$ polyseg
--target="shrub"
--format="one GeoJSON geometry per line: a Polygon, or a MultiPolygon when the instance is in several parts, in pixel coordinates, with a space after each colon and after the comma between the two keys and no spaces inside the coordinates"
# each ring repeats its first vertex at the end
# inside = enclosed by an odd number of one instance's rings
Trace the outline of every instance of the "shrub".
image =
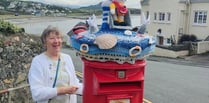
{"type": "Polygon", "coordinates": [[[197,41],[197,37],[196,36],[192,34],[193,35],[188,35],[184,34],[186,35],[182,35],[179,41],[179,43],[189,42],[187,41],[192,42],[196,42],[197,41]]]}
{"type": "Polygon", "coordinates": [[[1,32],[6,35],[11,35],[11,34],[24,32],[24,29],[22,28],[20,28],[15,25],[3,20],[0,20],[0,32],[1,32]]]}

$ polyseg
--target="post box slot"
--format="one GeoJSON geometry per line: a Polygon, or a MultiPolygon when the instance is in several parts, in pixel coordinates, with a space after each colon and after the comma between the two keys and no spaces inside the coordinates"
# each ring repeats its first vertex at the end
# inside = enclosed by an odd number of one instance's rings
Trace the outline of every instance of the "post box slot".
{"type": "Polygon", "coordinates": [[[99,86],[99,92],[114,92],[112,91],[116,92],[119,91],[117,92],[121,91],[119,92],[124,91],[125,93],[125,91],[129,92],[127,91],[133,91],[131,92],[136,91],[142,90],[142,84],[143,86],[142,81],[137,81],[135,82],[118,82],[104,83],[100,83],[99,86]]]}

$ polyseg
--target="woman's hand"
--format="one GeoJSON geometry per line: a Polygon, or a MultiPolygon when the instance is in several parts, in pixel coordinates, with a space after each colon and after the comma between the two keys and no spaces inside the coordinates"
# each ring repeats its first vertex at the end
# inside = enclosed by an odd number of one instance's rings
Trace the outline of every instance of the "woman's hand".
{"type": "Polygon", "coordinates": [[[65,87],[58,87],[57,89],[57,93],[58,95],[69,94],[75,94],[75,93],[78,89],[78,87],[74,86],[67,86],[65,87]]]}

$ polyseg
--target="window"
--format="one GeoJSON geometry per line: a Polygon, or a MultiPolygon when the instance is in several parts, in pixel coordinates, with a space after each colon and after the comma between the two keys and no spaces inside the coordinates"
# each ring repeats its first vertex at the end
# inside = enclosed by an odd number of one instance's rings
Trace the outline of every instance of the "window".
{"type": "Polygon", "coordinates": [[[165,19],[165,13],[161,12],[159,14],[159,21],[164,21],[165,19]]]}
{"type": "Polygon", "coordinates": [[[158,12],[160,13],[154,12],[154,21],[163,23],[163,22],[167,23],[171,21],[171,13],[169,12],[158,12]]]}
{"type": "Polygon", "coordinates": [[[195,11],[194,14],[194,23],[197,24],[206,24],[207,18],[207,11],[195,11]]]}
{"type": "Polygon", "coordinates": [[[167,38],[167,44],[171,44],[171,39],[169,38],[167,38]]]}
{"type": "Polygon", "coordinates": [[[157,20],[157,13],[155,11],[154,16],[154,20],[157,20]]]}
{"type": "Polygon", "coordinates": [[[149,15],[149,11],[147,11],[146,14],[146,19],[148,19],[149,15]]]}
{"type": "Polygon", "coordinates": [[[171,13],[168,12],[167,15],[167,21],[170,21],[171,19],[171,13]]]}

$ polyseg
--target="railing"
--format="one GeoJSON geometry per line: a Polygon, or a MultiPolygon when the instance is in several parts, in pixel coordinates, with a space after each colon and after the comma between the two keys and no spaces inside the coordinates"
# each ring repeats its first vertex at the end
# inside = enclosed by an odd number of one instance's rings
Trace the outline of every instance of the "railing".
{"type": "Polygon", "coordinates": [[[3,94],[9,92],[14,91],[18,89],[24,88],[29,86],[29,84],[26,84],[15,88],[11,88],[3,90],[0,90],[0,94],[3,94]]]}
{"type": "Polygon", "coordinates": [[[0,103],[33,103],[31,97],[29,89],[29,84],[25,84],[17,87],[11,88],[10,88],[2,90],[0,90],[0,103]]]}

